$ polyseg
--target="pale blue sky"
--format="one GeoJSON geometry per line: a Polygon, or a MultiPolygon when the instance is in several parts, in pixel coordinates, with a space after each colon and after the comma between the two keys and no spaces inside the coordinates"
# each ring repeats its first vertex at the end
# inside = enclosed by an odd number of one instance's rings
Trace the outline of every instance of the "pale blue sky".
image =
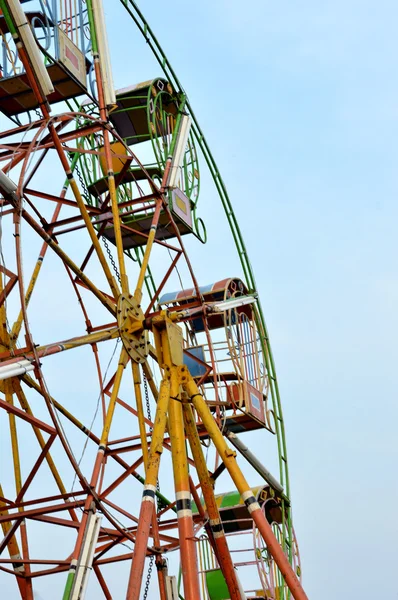
{"type": "MultiPolygon", "coordinates": [[[[396,351],[398,286],[397,267],[397,173],[398,104],[396,27],[398,10],[394,1],[316,1],[289,2],[202,0],[199,4],[175,1],[166,6],[158,0],[140,5],[186,89],[227,184],[250,253],[271,337],[281,389],[286,423],[295,523],[301,548],[304,585],[311,600],[398,598],[398,592],[393,575],[396,561],[397,447],[395,428],[397,413],[396,351]]],[[[142,65],[141,55],[129,54],[131,74],[142,65]]],[[[210,226],[212,206],[202,215],[210,226]]]]}

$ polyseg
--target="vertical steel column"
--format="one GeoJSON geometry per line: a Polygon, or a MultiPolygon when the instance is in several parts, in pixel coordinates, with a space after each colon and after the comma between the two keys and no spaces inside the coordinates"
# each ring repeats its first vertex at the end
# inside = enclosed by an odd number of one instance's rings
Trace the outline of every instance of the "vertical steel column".
{"type": "MultiPolygon", "coordinates": [[[[142,448],[145,473],[147,472],[148,464],[148,439],[147,437],[141,390],[141,379],[139,365],[132,361],[132,368],[134,384],[136,402],[139,424],[140,435],[142,448]]],[[[156,555],[156,563],[158,575],[159,588],[160,596],[160,600],[166,600],[166,596],[164,574],[162,569],[157,567],[161,565],[163,560],[161,555],[156,555]]],[[[159,529],[156,514],[156,506],[154,502],[153,508],[152,523],[153,537],[156,547],[160,547],[159,529]]]]}
{"type": "Polygon", "coordinates": [[[167,416],[170,394],[170,376],[169,371],[165,368],[165,376],[161,383],[155,418],[153,433],[150,447],[143,494],[142,498],[134,550],[130,572],[126,600],[139,600],[143,573],[150,529],[155,500],[156,483],[157,483],[160,460],[163,449],[163,439],[166,426],[167,416]]]}
{"type": "MultiPolygon", "coordinates": [[[[192,515],[187,455],[186,451],[182,407],[181,401],[172,398],[169,405],[169,418],[168,422],[171,444],[176,503],[180,544],[180,557],[184,589],[184,600],[196,600],[200,598],[197,557],[192,515]]],[[[173,371],[178,369],[174,367],[173,371]]]]}
{"type": "MultiPolygon", "coordinates": [[[[18,439],[16,421],[15,415],[10,412],[9,415],[9,421],[13,460],[15,484],[17,497],[20,492],[22,487],[22,481],[19,446],[18,439]]],[[[22,519],[20,525],[20,530],[23,560],[30,560],[29,551],[28,538],[26,528],[26,523],[25,519],[22,519]]],[[[33,594],[32,581],[30,577],[30,566],[28,562],[24,565],[25,587],[25,595],[24,600],[33,600],[33,594]]],[[[5,396],[6,400],[9,404],[13,405],[13,395],[12,380],[8,379],[4,381],[5,396]]],[[[20,505],[18,508],[18,512],[24,512],[24,508],[20,505]]],[[[23,503],[23,496],[19,501],[23,503]]]]}
{"type": "Polygon", "coordinates": [[[250,514],[258,528],[285,581],[295,600],[308,600],[299,580],[296,575],[282,549],[246,480],[238,466],[235,458],[236,453],[228,447],[223,436],[214,420],[212,415],[201,394],[193,378],[190,375],[184,386],[196,410],[202,421],[205,428],[216,447],[240,494],[247,507],[250,514]]]}
{"type": "Polygon", "coordinates": [[[219,512],[214,495],[213,488],[209,475],[208,470],[191,408],[189,404],[183,403],[183,412],[185,428],[199,479],[209,519],[210,529],[214,542],[214,547],[215,553],[229,590],[231,600],[242,600],[242,599],[232,559],[229,550],[219,512]]]}

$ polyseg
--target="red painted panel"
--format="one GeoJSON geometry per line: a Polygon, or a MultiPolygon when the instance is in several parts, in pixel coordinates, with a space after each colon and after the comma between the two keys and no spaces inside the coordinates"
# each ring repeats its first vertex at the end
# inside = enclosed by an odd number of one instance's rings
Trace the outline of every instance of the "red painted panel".
{"type": "Polygon", "coordinates": [[[262,423],[266,424],[265,417],[264,400],[263,393],[246,381],[242,382],[242,387],[239,385],[232,385],[228,386],[228,395],[230,393],[235,404],[239,405],[241,399],[240,395],[243,390],[244,400],[244,406],[242,406],[246,413],[254,417],[262,423]]]}

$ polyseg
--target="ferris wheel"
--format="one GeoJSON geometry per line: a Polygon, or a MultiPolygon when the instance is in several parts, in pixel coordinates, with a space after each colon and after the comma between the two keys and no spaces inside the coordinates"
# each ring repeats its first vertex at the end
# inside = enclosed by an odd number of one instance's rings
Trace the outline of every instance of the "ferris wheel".
{"type": "Polygon", "coordinates": [[[7,598],[27,600],[140,599],[183,600],[305,599],[297,541],[293,530],[284,425],[273,358],[253,272],[223,180],[185,92],[152,31],[134,1],[120,0],[133,31],[143,35],[160,68],[158,77],[135,83],[133,66],[123,89],[114,89],[102,0],[0,0],[3,61],[0,76],[0,110],[3,124],[0,135],[0,391],[1,455],[0,482],[0,586],[7,598]],[[211,283],[196,278],[195,262],[207,241],[206,216],[200,209],[201,169],[209,170],[234,241],[226,251],[227,260],[220,258],[219,278],[211,283]],[[277,472],[251,450],[249,433],[261,436],[272,449],[277,472]],[[247,465],[254,481],[246,480],[247,465]]]}

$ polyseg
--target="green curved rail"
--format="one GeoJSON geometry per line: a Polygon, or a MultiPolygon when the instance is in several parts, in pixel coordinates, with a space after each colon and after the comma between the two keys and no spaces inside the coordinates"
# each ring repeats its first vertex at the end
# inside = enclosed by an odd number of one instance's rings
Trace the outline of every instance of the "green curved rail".
{"type": "MultiPolygon", "coordinates": [[[[187,96],[187,107],[192,118],[193,133],[203,154],[212,176],[223,206],[237,249],[246,281],[251,293],[256,292],[256,284],[253,271],[240,228],[232,207],[228,193],[208,144],[206,140],[187,96]]],[[[290,492],[286,445],[284,422],[276,372],[267,329],[260,301],[258,299],[256,316],[257,326],[260,332],[263,353],[269,376],[271,396],[275,415],[275,422],[279,456],[280,480],[287,498],[290,499],[290,492]]],[[[134,0],[120,0],[126,10],[137,26],[152,51],[168,81],[178,90],[186,95],[183,87],[148,23],[134,0]]],[[[292,556],[292,540],[290,500],[287,507],[288,519],[287,527],[288,535],[284,541],[291,560],[292,556]]]]}

